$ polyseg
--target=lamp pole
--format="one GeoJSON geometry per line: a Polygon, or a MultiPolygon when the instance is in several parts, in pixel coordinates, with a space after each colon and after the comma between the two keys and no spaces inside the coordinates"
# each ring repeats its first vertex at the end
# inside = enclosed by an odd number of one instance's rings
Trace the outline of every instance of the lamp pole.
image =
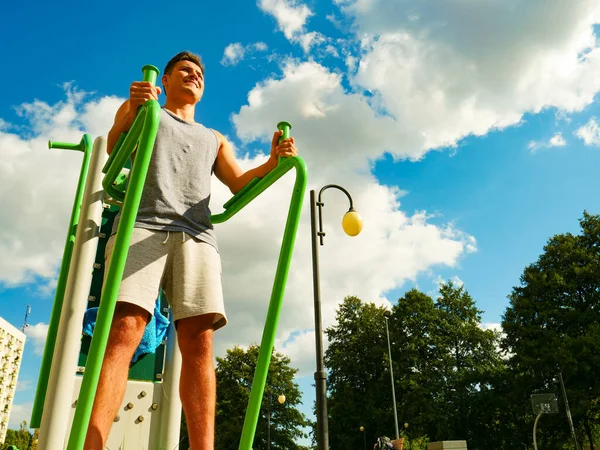
{"type": "MultiPolygon", "coordinates": [[[[268,408],[267,423],[268,427],[267,428],[267,450],[270,450],[271,446],[271,436],[270,432],[271,424],[271,414],[272,396],[269,396],[268,408]]],[[[282,405],[284,404],[286,399],[285,395],[282,394],[278,396],[278,402],[282,405]]]]}
{"type": "Polygon", "coordinates": [[[362,426],[360,426],[360,431],[361,431],[363,435],[364,445],[364,450],[367,450],[366,443],[366,437],[365,428],[362,426]]]}
{"type": "Polygon", "coordinates": [[[317,450],[329,450],[329,444],[326,387],[326,372],[324,367],[322,325],[319,268],[317,237],[319,241],[322,246],[324,234],[322,224],[322,208],[324,204],[321,200],[323,192],[330,188],[335,188],[346,194],[350,203],[350,208],[344,219],[344,230],[351,235],[357,235],[362,227],[362,221],[354,209],[352,198],[345,189],[338,185],[330,184],[325,186],[320,190],[317,198],[314,190],[310,190],[310,203],[312,247],[314,302],[315,338],[316,350],[316,371],[314,375],[316,390],[317,443],[317,450]],[[359,225],[355,234],[349,233],[345,226],[347,216],[349,221],[356,220],[359,225]]]}
{"type": "Polygon", "coordinates": [[[393,407],[394,419],[396,436],[396,440],[400,439],[399,438],[399,431],[396,404],[395,389],[393,372],[392,361],[391,348],[389,336],[388,317],[385,317],[386,325],[386,330],[388,347],[390,364],[391,383],[392,387],[393,407]]]}

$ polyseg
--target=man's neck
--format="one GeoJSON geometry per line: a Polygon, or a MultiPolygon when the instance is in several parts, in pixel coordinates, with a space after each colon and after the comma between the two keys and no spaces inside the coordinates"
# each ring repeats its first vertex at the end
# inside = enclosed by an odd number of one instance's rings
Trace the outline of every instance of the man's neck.
{"type": "Polygon", "coordinates": [[[195,105],[191,104],[183,104],[179,103],[171,102],[167,99],[165,103],[164,108],[168,110],[175,115],[181,119],[187,122],[194,122],[195,109],[195,105]]]}

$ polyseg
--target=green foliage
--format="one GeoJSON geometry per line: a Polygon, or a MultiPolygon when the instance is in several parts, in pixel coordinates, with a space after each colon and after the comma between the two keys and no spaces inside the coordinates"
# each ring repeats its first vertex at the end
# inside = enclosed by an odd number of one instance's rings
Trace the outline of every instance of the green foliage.
{"type": "MultiPolygon", "coordinates": [[[[557,380],[558,372],[562,371],[573,418],[578,427],[580,437],[585,434],[589,442],[598,431],[600,380],[597,374],[600,360],[600,217],[585,213],[580,223],[582,233],[578,235],[566,234],[557,235],[549,240],[537,262],[527,267],[521,278],[521,285],[514,288],[510,298],[510,306],[503,317],[503,328],[506,334],[503,347],[512,354],[509,365],[516,380],[514,397],[524,399],[532,392],[555,392],[560,396],[557,380]]],[[[558,416],[544,417],[545,427],[540,433],[541,445],[545,447],[569,441],[570,435],[565,418],[562,414],[558,416]]],[[[518,418],[522,426],[533,421],[531,413],[518,418]]]]}
{"type": "MultiPolygon", "coordinates": [[[[296,442],[306,436],[301,428],[308,425],[306,418],[297,408],[301,401],[301,395],[298,385],[293,381],[297,370],[290,367],[290,359],[279,353],[274,353],[271,359],[268,376],[253,447],[254,450],[263,450],[267,448],[268,423],[270,415],[271,450],[303,450],[296,442]],[[278,398],[282,393],[285,397],[285,404],[279,404],[278,398]]],[[[247,351],[238,347],[228,350],[225,358],[217,358],[217,405],[215,450],[228,450],[238,447],[259,351],[259,346],[253,345],[247,351]]]]}
{"type": "Polygon", "coordinates": [[[418,439],[427,436],[432,439],[468,439],[472,433],[470,426],[474,415],[479,413],[477,405],[480,395],[488,390],[491,378],[502,371],[503,365],[497,351],[498,335],[494,331],[481,329],[481,314],[466,290],[449,283],[441,286],[437,301],[417,290],[412,290],[399,300],[390,313],[382,307],[364,303],[356,297],[347,297],[337,310],[337,323],[326,331],[331,342],[326,354],[326,365],[330,371],[328,382],[330,396],[328,403],[330,444],[332,448],[362,448],[366,436],[368,449],[372,447],[378,435],[394,436],[394,422],[385,317],[389,315],[389,326],[398,416],[401,430],[408,423],[404,434],[417,446],[418,439]],[[362,425],[365,429],[365,437],[359,430],[362,425]]]}
{"type": "Polygon", "coordinates": [[[13,445],[20,450],[28,450],[30,441],[32,436],[29,432],[27,426],[27,422],[23,421],[20,426],[19,430],[8,429],[6,435],[4,444],[0,446],[0,450],[9,450],[13,445]]]}

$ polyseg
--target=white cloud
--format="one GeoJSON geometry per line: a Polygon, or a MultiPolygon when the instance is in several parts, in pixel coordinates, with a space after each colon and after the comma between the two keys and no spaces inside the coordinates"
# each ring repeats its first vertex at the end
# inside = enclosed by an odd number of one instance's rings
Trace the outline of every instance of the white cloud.
{"type": "MultiPolygon", "coordinates": [[[[400,209],[400,197],[406,194],[398,188],[380,185],[370,173],[370,161],[399,146],[405,138],[390,118],[377,115],[362,96],[345,92],[339,75],[314,62],[300,63],[289,61],[284,68],[282,77],[264,80],[249,93],[248,102],[233,118],[237,133],[243,140],[264,142],[265,150],[278,120],[289,120],[299,149],[310,170],[310,189],[317,189],[328,183],[338,183],[350,190],[356,209],[364,216],[365,226],[359,237],[351,238],[343,234],[340,222],[349,205],[341,192],[330,190],[324,193],[323,224],[326,232],[325,245],[320,248],[322,309],[324,328],[332,324],[337,306],[346,295],[356,295],[366,301],[389,306],[384,294],[435,265],[454,266],[463,255],[475,249],[475,239],[450,225],[434,226],[425,211],[409,215],[400,209]]],[[[217,226],[224,267],[224,286],[231,327],[227,327],[217,335],[217,348],[229,347],[245,336],[255,343],[259,341],[268,301],[293,180],[291,174],[264,194],[229,223],[217,226]]],[[[308,207],[304,208],[280,320],[278,348],[291,356],[293,366],[300,367],[303,374],[308,371],[314,356],[313,309],[310,227],[308,207]]],[[[229,196],[218,182],[213,187],[213,205],[221,204],[229,196]]],[[[263,160],[244,158],[241,165],[249,168],[263,160]]]]}
{"type": "Polygon", "coordinates": [[[258,3],[259,8],[266,13],[272,15],[277,21],[279,30],[283,32],[286,38],[291,42],[300,44],[305,53],[309,53],[311,48],[327,41],[326,37],[320,33],[315,31],[307,32],[305,26],[308,20],[314,13],[309,9],[307,5],[295,0],[259,0],[258,3]]]}
{"type": "Polygon", "coordinates": [[[485,322],[487,323],[482,323],[480,324],[480,328],[484,330],[494,330],[494,331],[502,333],[503,329],[501,323],[489,322],[485,322]]]}
{"type": "Polygon", "coordinates": [[[265,42],[258,42],[250,44],[244,45],[238,42],[230,44],[225,48],[223,58],[222,56],[221,64],[227,66],[235,66],[242,60],[255,52],[263,52],[269,49],[265,42]]]}
{"type": "Polygon", "coordinates": [[[567,144],[561,132],[557,132],[546,142],[533,140],[528,143],[528,147],[532,152],[536,152],[538,150],[545,148],[559,147],[563,147],[567,144]]]}
{"type": "Polygon", "coordinates": [[[115,113],[122,100],[116,97],[107,97],[87,100],[86,95],[67,84],[65,88],[66,100],[51,105],[39,100],[21,105],[16,109],[27,121],[25,132],[21,135],[7,131],[0,131],[0,152],[3,156],[0,162],[0,202],[7,211],[18,211],[18,214],[4,214],[0,216],[0,224],[3,230],[0,236],[0,281],[9,285],[32,282],[37,276],[50,281],[56,274],[65,243],[67,229],[82,159],[82,152],[48,149],[47,140],[79,142],[84,132],[91,132],[93,137],[107,132],[113,122],[115,113]]]}
{"type": "Polygon", "coordinates": [[[600,146],[600,127],[597,122],[595,117],[592,117],[587,123],[578,129],[575,133],[578,137],[584,141],[585,145],[592,146],[600,146]]]}
{"type": "Polygon", "coordinates": [[[398,121],[399,125],[420,135],[423,141],[413,144],[426,149],[456,145],[464,136],[483,135],[489,131],[520,123],[525,112],[537,113],[545,108],[554,107],[567,111],[579,111],[591,102],[600,88],[600,49],[592,26],[600,21],[600,4],[593,0],[584,0],[572,4],[534,0],[526,2],[492,0],[484,2],[421,2],[374,0],[339,0],[338,3],[347,17],[354,21],[357,39],[362,41],[359,68],[353,80],[357,87],[372,92],[375,97],[374,104],[398,121]],[[420,20],[410,20],[416,14],[420,20]]]}
{"type": "Polygon", "coordinates": [[[30,380],[23,380],[21,379],[17,381],[16,391],[25,391],[30,390],[33,386],[33,382],[30,380]]]}
{"type": "Polygon", "coordinates": [[[23,421],[29,422],[31,415],[33,403],[13,404],[11,408],[9,420],[8,427],[14,429],[20,429],[20,426],[23,421]]]}
{"type": "MultiPolygon", "coordinates": [[[[314,374],[316,364],[315,355],[315,334],[314,330],[300,330],[293,333],[288,333],[285,338],[277,340],[275,345],[276,350],[288,356],[291,361],[291,367],[298,369],[297,378],[314,374]]],[[[328,342],[327,337],[324,332],[323,339],[324,353],[328,347],[328,342]]]]}
{"type": "Polygon", "coordinates": [[[227,65],[236,65],[244,56],[245,50],[241,43],[237,42],[238,43],[231,43],[225,48],[223,57],[220,64],[227,65]]]}
{"type": "Polygon", "coordinates": [[[277,21],[280,30],[283,32],[287,39],[292,40],[297,36],[303,32],[306,23],[309,17],[313,15],[312,11],[306,5],[294,0],[259,0],[258,5],[260,9],[267,13],[272,15],[277,21]]]}
{"type": "Polygon", "coordinates": [[[555,133],[549,141],[548,144],[551,147],[561,147],[566,145],[566,142],[562,135],[562,133],[558,132],[560,133],[555,133]]]}
{"type": "Polygon", "coordinates": [[[28,337],[27,344],[33,344],[34,348],[34,353],[39,356],[43,355],[45,345],[47,337],[48,329],[49,325],[44,323],[37,323],[39,324],[29,326],[25,329],[25,333],[28,337]]]}

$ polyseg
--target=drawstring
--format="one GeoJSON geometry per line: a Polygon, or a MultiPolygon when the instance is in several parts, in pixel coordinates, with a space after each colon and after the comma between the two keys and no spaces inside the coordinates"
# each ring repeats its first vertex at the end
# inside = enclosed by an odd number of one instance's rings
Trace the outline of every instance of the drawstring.
{"type": "MultiPolygon", "coordinates": [[[[182,243],[185,243],[186,241],[186,233],[184,232],[182,232],[182,243]]],[[[170,235],[168,230],[167,232],[167,236],[163,242],[162,243],[163,245],[166,244],[170,235]]]]}

